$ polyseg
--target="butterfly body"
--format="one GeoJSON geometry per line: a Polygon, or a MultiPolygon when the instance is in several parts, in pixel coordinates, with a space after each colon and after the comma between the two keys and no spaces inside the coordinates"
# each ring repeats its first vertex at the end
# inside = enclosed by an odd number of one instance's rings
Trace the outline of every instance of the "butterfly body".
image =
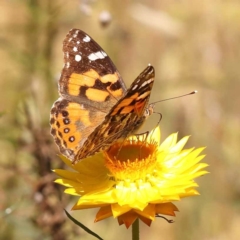
{"type": "Polygon", "coordinates": [[[105,150],[116,141],[123,139],[130,135],[135,133],[152,111],[151,107],[148,103],[154,79],[154,68],[149,65],[134,81],[128,90],[119,73],[109,57],[95,41],[82,31],[77,29],[71,29],[63,43],[64,61],[64,65],[59,82],[59,91],[60,97],[53,105],[50,118],[51,132],[62,154],[69,158],[73,163],[77,162],[100,151],[105,150]]]}

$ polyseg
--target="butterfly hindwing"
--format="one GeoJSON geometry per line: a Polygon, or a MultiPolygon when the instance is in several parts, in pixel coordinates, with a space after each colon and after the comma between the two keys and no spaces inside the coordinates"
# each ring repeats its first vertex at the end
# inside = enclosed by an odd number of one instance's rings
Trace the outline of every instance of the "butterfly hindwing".
{"type": "Polygon", "coordinates": [[[69,159],[73,160],[75,156],[94,128],[100,124],[104,119],[105,115],[106,114],[100,111],[97,111],[89,106],[82,104],[76,103],[65,99],[59,98],[54,104],[51,110],[51,116],[50,120],[51,126],[51,133],[54,137],[55,141],[59,147],[61,153],[68,157],[69,159]]]}

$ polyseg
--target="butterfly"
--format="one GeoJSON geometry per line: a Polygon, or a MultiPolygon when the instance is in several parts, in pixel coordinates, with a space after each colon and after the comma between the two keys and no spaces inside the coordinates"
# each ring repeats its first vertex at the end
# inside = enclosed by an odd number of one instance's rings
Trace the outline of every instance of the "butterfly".
{"type": "Polygon", "coordinates": [[[84,32],[78,29],[71,29],[67,35],[63,42],[64,64],[58,84],[59,93],[60,97],[55,102],[52,107],[50,117],[51,133],[61,153],[71,160],[74,164],[87,157],[101,151],[106,150],[115,142],[135,133],[147,118],[153,111],[152,105],[148,104],[154,80],[155,72],[153,66],[148,65],[144,71],[136,78],[128,89],[127,89],[123,80],[112,61],[102,48],[88,35],[84,32]]]}

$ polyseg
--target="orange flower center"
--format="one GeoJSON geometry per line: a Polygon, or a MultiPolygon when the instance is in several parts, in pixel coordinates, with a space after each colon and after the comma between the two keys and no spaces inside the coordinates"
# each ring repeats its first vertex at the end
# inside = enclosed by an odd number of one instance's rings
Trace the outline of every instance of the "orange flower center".
{"type": "Polygon", "coordinates": [[[109,170],[114,178],[117,180],[125,180],[129,179],[133,180],[142,179],[146,177],[146,175],[153,172],[157,162],[157,147],[155,143],[150,143],[144,142],[137,140],[127,140],[123,143],[116,143],[109,148],[105,153],[106,160],[105,162],[106,166],[109,170]]]}

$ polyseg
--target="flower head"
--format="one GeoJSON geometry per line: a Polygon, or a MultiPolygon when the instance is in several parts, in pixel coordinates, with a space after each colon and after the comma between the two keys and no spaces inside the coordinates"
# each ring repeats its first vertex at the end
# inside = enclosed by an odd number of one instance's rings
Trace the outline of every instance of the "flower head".
{"type": "Polygon", "coordinates": [[[190,149],[182,150],[189,137],[185,137],[177,142],[177,133],[171,134],[160,146],[160,128],[155,128],[148,136],[130,137],[123,142],[115,143],[106,151],[85,159],[74,165],[66,158],[61,159],[75,171],[56,169],[55,172],[61,177],[56,182],[67,187],[65,192],[69,194],[80,196],[78,201],[71,209],[76,210],[100,207],[95,219],[95,222],[102,220],[111,216],[118,219],[119,224],[124,224],[128,227],[138,218],[148,225],[155,219],[156,215],[161,214],[173,216],[178,209],[172,202],[188,196],[200,195],[195,189],[198,185],[194,182],[194,178],[201,176],[207,173],[204,169],[208,165],[204,163],[199,163],[205,156],[200,154],[204,148],[190,149]]]}

